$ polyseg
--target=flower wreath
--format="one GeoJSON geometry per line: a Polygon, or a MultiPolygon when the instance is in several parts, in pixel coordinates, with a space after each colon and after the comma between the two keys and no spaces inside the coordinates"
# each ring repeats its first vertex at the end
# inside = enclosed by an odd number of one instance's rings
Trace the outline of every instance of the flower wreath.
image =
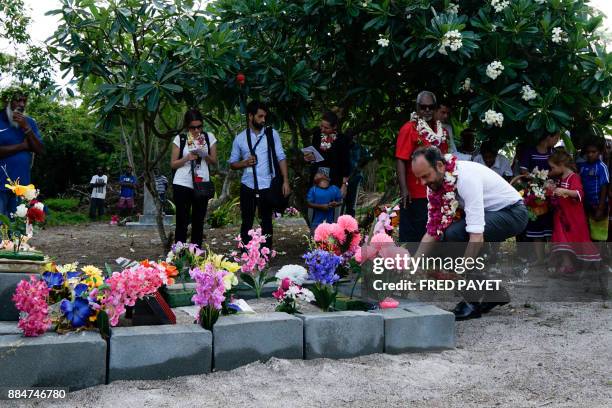
{"type": "Polygon", "coordinates": [[[456,165],[457,158],[450,154],[446,154],[444,158],[446,162],[443,185],[439,190],[435,191],[428,188],[427,192],[428,204],[428,219],[426,229],[428,234],[438,240],[440,240],[444,232],[452,223],[455,220],[459,203],[456,197],[457,170],[456,165]]]}
{"type": "Polygon", "coordinates": [[[322,151],[326,151],[330,148],[331,148],[332,143],[336,140],[337,136],[336,132],[332,134],[327,134],[321,133],[321,142],[320,147],[322,151]]]}
{"type": "Polygon", "coordinates": [[[426,121],[418,116],[414,111],[411,115],[411,121],[417,122],[416,128],[417,132],[426,140],[433,146],[440,147],[442,143],[446,141],[448,136],[446,130],[442,126],[441,121],[436,121],[436,127],[438,131],[434,132],[426,121]]]}

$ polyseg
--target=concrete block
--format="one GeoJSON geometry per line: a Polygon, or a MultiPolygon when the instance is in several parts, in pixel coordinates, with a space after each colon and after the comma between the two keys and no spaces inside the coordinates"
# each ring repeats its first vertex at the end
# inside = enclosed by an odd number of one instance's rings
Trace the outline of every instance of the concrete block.
{"type": "Polygon", "coordinates": [[[455,347],[455,320],[453,314],[431,305],[415,305],[402,308],[378,310],[370,312],[384,317],[385,347],[385,353],[394,354],[408,352],[436,351],[455,347]]]}
{"type": "Polygon", "coordinates": [[[122,380],[142,380],[165,379],[181,376],[210,373],[212,365],[212,333],[197,325],[167,325],[124,327],[113,328],[110,342],[109,365],[109,381],[122,380]]]}
{"type": "Polygon", "coordinates": [[[255,361],[264,361],[272,357],[288,359],[303,359],[303,325],[300,319],[289,314],[283,313],[264,313],[262,314],[252,314],[221,316],[213,328],[214,364],[214,370],[230,370],[255,361]]]}
{"type": "Polygon", "coordinates": [[[304,359],[327,358],[349,358],[364,355],[383,352],[384,338],[384,322],[382,316],[375,314],[358,311],[345,311],[341,312],[334,312],[299,315],[304,323],[304,359]]]}
{"type": "Polygon", "coordinates": [[[0,387],[68,387],[71,391],[106,383],[106,359],[107,343],[103,340],[98,332],[89,331],[87,332],[73,332],[63,335],[52,333],[47,333],[39,337],[24,337],[20,335],[0,335],[0,387]]]}
{"type": "Polygon", "coordinates": [[[17,322],[11,321],[0,321],[0,335],[12,335],[10,334],[18,335],[22,333],[22,332],[17,326],[17,322]]]}
{"type": "Polygon", "coordinates": [[[14,295],[17,284],[22,280],[29,280],[31,275],[38,275],[33,273],[9,272],[0,272],[0,321],[17,321],[19,318],[19,311],[16,309],[12,300],[12,296],[14,295]]]}

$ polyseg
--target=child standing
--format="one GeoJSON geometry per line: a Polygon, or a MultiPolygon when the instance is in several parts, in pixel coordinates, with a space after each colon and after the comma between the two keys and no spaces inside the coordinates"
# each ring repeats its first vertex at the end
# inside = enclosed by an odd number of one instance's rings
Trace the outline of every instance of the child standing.
{"type": "Polygon", "coordinates": [[[606,241],[608,234],[608,202],[609,174],[607,166],[601,159],[601,154],[604,150],[602,144],[594,140],[585,143],[582,150],[583,155],[586,161],[579,164],[580,174],[585,192],[585,208],[589,223],[590,234],[593,241],[606,241]]]}
{"type": "Polygon", "coordinates": [[[313,208],[313,215],[311,223],[311,234],[313,234],[318,225],[324,222],[330,223],[334,223],[334,209],[342,204],[342,194],[340,189],[335,185],[330,185],[330,178],[324,173],[318,172],[315,176],[313,185],[308,192],[307,197],[307,203],[308,207],[313,208]]]}
{"type": "Polygon", "coordinates": [[[600,262],[601,258],[598,249],[591,241],[583,205],[584,193],[580,177],[574,172],[575,166],[571,155],[561,149],[551,155],[549,159],[550,170],[549,175],[560,179],[558,187],[554,189],[553,194],[556,200],[553,222],[552,253],[559,253],[561,266],[557,269],[561,276],[570,277],[576,277],[576,270],[573,263],[572,255],[578,260],[586,262],[600,262]]]}

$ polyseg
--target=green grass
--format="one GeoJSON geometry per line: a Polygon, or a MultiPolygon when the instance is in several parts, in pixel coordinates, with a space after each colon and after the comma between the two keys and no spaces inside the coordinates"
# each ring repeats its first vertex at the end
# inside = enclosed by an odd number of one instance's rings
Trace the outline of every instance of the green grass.
{"type": "Polygon", "coordinates": [[[79,205],[79,198],[51,198],[44,200],[44,204],[53,212],[73,212],[77,210],[79,205]]]}
{"type": "Polygon", "coordinates": [[[72,225],[80,224],[89,222],[88,214],[84,213],[74,212],[66,212],[52,211],[47,218],[46,223],[47,226],[72,225]]]}

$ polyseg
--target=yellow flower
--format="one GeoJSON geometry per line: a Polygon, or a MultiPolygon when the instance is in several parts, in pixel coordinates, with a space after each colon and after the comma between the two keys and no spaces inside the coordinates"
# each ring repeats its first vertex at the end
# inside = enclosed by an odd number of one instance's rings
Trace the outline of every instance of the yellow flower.
{"type": "Polygon", "coordinates": [[[75,263],[71,263],[63,265],[64,266],[58,265],[57,267],[57,271],[63,273],[69,272],[73,272],[77,270],[78,262],[73,262],[75,263]]]}
{"type": "Polygon", "coordinates": [[[48,262],[46,265],[45,263],[44,272],[57,272],[57,267],[55,263],[53,262],[48,262]]]}
{"type": "Polygon", "coordinates": [[[88,265],[80,269],[86,274],[86,278],[82,281],[85,283],[91,288],[96,288],[102,285],[104,281],[102,271],[98,268],[92,265],[88,265]]]}
{"type": "Polygon", "coordinates": [[[228,273],[223,277],[223,281],[224,285],[226,291],[231,289],[232,287],[238,284],[238,280],[235,274],[233,273],[228,273]]]}
{"type": "Polygon", "coordinates": [[[13,182],[9,179],[8,178],[9,184],[5,184],[5,187],[11,190],[16,196],[23,197],[26,193],[27,191],[31,190],[35,190],[35,186],[33,184],[25,185],[20,185],[19,183],[19,179],[13,182]]]}

